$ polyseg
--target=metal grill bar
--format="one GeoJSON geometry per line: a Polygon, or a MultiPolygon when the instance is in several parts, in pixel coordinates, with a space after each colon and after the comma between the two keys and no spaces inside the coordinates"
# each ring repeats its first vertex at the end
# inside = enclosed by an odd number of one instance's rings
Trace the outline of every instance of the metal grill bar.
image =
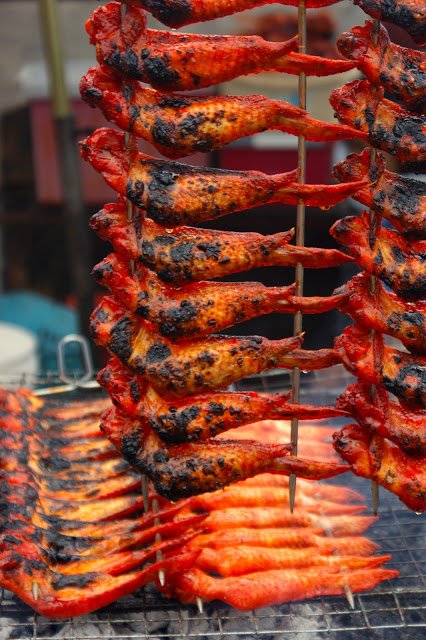
{"type": "MultiPolygon", "coordinates": [[[[300,53],[305,53],[306,47],[306,11],[305,0],[299,0],[298,9],[298,49],[300,53]]],[[[305,205],[303,200],[300,200],[297,206],[296,233],[296,245],[303,246],[305,242],[305,205]]],[[[298,135],[298,158],[299,182],[306,183],[306,141],[304,135],[298,135]]],[[[306,108],[306,94],[307,90],[306,75],[300,72],[298,82],[298,106],[305,110],[306,108]]],[[[293,403],[298,403],[300,392],[300,368],[294,368],[292,374],[292,384],[291,399],[293,403]]],[[[298,263],[295,270],[296,296],[303,296],[303,292],[304,270],[302,265],[298,263]]],[[[291,422],[291,432],[292,454],[297,456],[298,430],[298,419],[294,417],[291,422]]],[[[289,480],[289,503],[291,512],[293,511],[295,502],[296,486],[296,476],[291,474],[289,480]]],[[[302,330],[303,320],[302,311],[296,311],[294,318],[294,335],[299,335],[302,330]]]]}

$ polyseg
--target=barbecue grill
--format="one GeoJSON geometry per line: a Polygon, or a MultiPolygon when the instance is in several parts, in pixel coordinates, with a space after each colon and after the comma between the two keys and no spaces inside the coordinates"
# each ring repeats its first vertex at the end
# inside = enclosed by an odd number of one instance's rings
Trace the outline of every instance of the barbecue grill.
{"type": "MultiPolygon", "coordinates": [[[[380,585],[375,590],[354,595],[354,610],[344,597],[326,597],[262,608],[252,612],[240,612],[225,604],[217,602],[205,603],[201,613],[194,605],[182,605],[159,594],[155,588],[150,586],[95,613],[78,618],[61,621],[49,620],[35,613],[11,593],[0,589],[0,640],[50,640],[55,637],[70,640],[99,640],[103,638],[116,638],[126,640],[185,638],[243,640],[258,638],[300,640],[424,640],[426,633],[426,520],[410,511],[391,493],[384,491],[380,492],[379,519],[365,534],[380,545],[380,552],[392,554],[392,559],[386,566],[400,571],[400,577],[380,585]]],[[[328,405],[347,382],[347,374],[340,377],[340,368],[336,372],[328,370],[302,376],[301,401],[328,405]]],[[[288,372],[275,371],[270,374],[246,380],[238,386],[262,388],[267,391],[286,390],[290,383],[288,372]]],[[[329,483],[345,484],[363,493],[371,514],[370,482],[351,474],[346,474],[329,483]]],[[[98,394],[100,390],[80,388],[62,395],[67,399],[80,399],[98,394]]],[[[48,376],[51,383],[60,382],[56,374],[48,376]]]]}

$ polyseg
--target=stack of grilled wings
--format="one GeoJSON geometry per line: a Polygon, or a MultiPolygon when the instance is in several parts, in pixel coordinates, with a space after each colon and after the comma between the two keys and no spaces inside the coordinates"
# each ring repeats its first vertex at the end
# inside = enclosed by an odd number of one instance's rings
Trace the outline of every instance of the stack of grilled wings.
{"type": "MultiPolygon", "coordinates": [[[[370,478],[394,493],[410,508],[417,512],[426,510],[426,190],[424,182],[387,171],[384,154],[377,150],[373,155],[368,148],[359,154],[353,154],[335,166],[335,175],[343,184],[368,178],[369,184],[355,194],[354,198],[370,209],[357,217],[345,217],[332,227],[332,235],[343,245],[362,271],[335,293],[349,295],[340,307],[356,322],[336,339],[335,346],[348,370],[359,379],[339,397],[337,406],[350,412],[357,423],[346,426],[334,438],[335,448],[358,475],[370,478]]],[[[339,37],[338,46],[342,54],[354,61],[367,78],[334,90],[330,99],[339,121],[365,131],[372,147],[393,154],[403,163],[409,162],[419,166],[426,161],[426,55],[421,52],[394,45],[383,26],[368,20],[363,27],[357,26],[339,37]]],[[[422,3],[395,3],[393,21],[406,28],[419,43],[426,40],[426,13],[422,3]]],[[[387,3],[358,2],[374,17],[389,19],[387,3]]]]}
{"type": "Polygon", "coordinates": [[[218,433],[264,418],[324,418],[347,414],[339,408],[292,405],[284,395],[246,394],[225,389],[244,377],[277,367],[311,370],[324,368],[341,361],[338,349],[303,350],[303,335],[272,341],[259,336],[237,337],[222,334],[228,327],[269,312],[320,314],[348,301],[348,294],[309,298],[295,295],[295,286],[268,288],[257,282],[228,283],[211,280],[260,266],[294,266],[299,263],[308,268],[332,267],[353,259],[338,251],[290,245],[293,229],[271,236],[208,230],[192,226],[265,203],[299,203],[328,208],[369,185],[368,179],[331,185],[299,184],[297,170],[269,176],[258,171],[230,171],[192,166],[174,161],[197,151],[209,151],[269,128],[305,136],[309,140],[368,139],[368,134],[353,127],[316,121],[304,111],[285,102],[259,96],[216,96],[175,93],[208,87],[240,75],[270,71],[327,75],[355,67],[353,62],[318,58],[296,52],[294,40],[273,43],[253,36],[205,36],[147,29],[145,8],[176,25],[227,14],[261,3],[173,2],[129,2],[125,10],[120,2],[112,2],[96,10],[86,25],[99,62],[81,81],[82,97],[123,130],[99,129],[81,144],[81,153],[119,195],[117,202],[109,204],[92,218],[92,227],[113,245],[114,252],[94,268],[95,279],[109,291],[94,312],[91,325],[95,342],[106,347],[113,358],[98,378],[113,398],[115,407],[104,415],[101,427],[133,466],[152,480],[158,493],[173,499],[213,490],[264,471],[310,478],[326,478],[347,470],[345,465],[292,457],[289,445],[216,439],[218,433]],[[152,157],[137,150],[137,137],[152,143],[169,160],[152,157]]]}
{"type": "MultiPolygon", "coordinates": [[[[157,586],[192,602],[198,592],[207,598],[220,598],[241,608],[329,593],[342,593],[345,583],[355,590],[368,589],[398,573],[380,566],[390,557],[373,555],[378,546],[361,535],[375,518],[363,514],[362,496],[344,487],[324,487],[302,480],[298,490],[302,508],[292,516],[281,508],[287,496],[286,477],[266,474],[236,485],[227,491],[196,496],[173,505],[151,491],[149,495],[150,506],[156,501],[160,508],[141,516],[143,501],[140,490],[140,476],[129,468],[99,429],[100,414],[110,403],[109,399],[77,401],[43,400],[24,389],[10,392],[0,389],[0,473],[1,477],[0,522],[0,586],[12,590],[42,615],[53,618],[66,618],[91,612],[158,578],[159,568],[166,572],[167,586],[157,586]],[[245,579],[256,585],[246,600],[245,579]],[[212,578],[211,571],[227,577],[223,581],[212,578]]],[[[252,425],[249,432],[265,442],[287,440],[289,428],[286,423],[270,421],[267,425],[252,425]]],[[[323,441],[331,435],[331,429],[311,426],[303,447],[308,454],[311,449],[329,459],[333,451],[323,441]]]]}

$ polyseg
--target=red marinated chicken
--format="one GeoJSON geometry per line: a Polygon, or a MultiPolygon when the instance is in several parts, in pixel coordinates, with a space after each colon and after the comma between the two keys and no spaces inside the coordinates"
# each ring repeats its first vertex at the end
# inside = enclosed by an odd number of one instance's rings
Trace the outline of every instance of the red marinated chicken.
{"type": "Polygon", "coordinates": [[[80,86],[82,98],[92,106],[100,108],[108,120],[153,144],[164,156],[174,159],[183,157],[199,151],[206,152],[221,148],[230,143],[266,130],[276,130],[295,135],[303,134],[308,141],[328,141],[357,138],[367,139],[367,134],[347,126],[319,121],[309,117],[303,110],[289,103],[270,99],[260,95],[238,96],[185,96],[181,94],[166,94],[158,92],[131,80],[123,81],[111,71],[102,67],[96,67],[89,70],[82,80],[80,86]]]}
{"type": "Polygon", "coordinates": [[[143,81],[162,91],[197,90],[241,76],[266,71],[276,71],[294,74],[304,73],[308,75],[327,76],[353,68],[353,63],[341,60],[333,60],[294,52],[297,45],[297,38],[282,42],[269,42],[258,36],[218,36],[193,34],[145,29],[146,18],[144,10],[130,5],[126,17],[122,22],[120,3],[112,2],[94,11],[86,26],[92,44],[96,45],[98,63],[112,67],[125,77],[143,81]]]}
{"type": "Polygon", "coordinates": [[[426,301],[422,300],[411,302],[402,299],[382,285],[380,281],[376,281],[374,294],[371,290],[369,273],[363,272],[355,276],[344,285],[334,292],[337,294],[347,294],[346,298],[339,304],[339,310],[350,315],[355,322],[365,328],[372,329],[392,336],[400,340],[409,351],[426,355],[426,301]]]}
{"type": "Polygon", "coordinates": [[[400,46],[392,42],[384,26],[380,25],[376,44],[374,44],[373,27],[373,21],[366,21],[365,26],[355,26],[349,31],[342,34],[337,41],[337,45],[341,54],[354,61],[359,69],[373,85],[383,86],[391,96],[401,102],[409,110],[424,112],[426,105],[425,87],[426,83],[426,54],[419,51],[400,46]]]}
{"type": "Polygon", "coordinates": [[[216,490],[236,481],[267,471],[275,473],[294,474],[307,478],[328,478],[342,473],[349,469],[344,465],[327,462],[321,462],[288,456],[291,445],[267,445],[254,440],[228,440],[211,438],[199,443],[187,443],[165,446],[149,426],[127,416],[116,409],[112,409],[103,415],[101,427],[117,448],[133,467],[149,476],[159,494],[173,501],[183,497],[216,490]]]}
{"type": "Polygon", "coordinates": [[[384,90],[381,85],[373,91],[374,86],[366,80],[356,80],[332,91],[330,98],[330,102],[339,121],[345,124],[358,129],[368,134],[370,145],[394,155],[402,162],[424,162],[426,158],[426,118],[412,113],[404,109],[397,104],[384,98],[384,90]]]}
{"type": "Polygon", "coordinates": [[[426,511],[426,468],[424,461],[407,455],[395,444],[359,425],[348,425],[334,436],[334,445],[339,454],[350,464],[354,473],[361,476],[372,480],[398,496],[408,507],[418,513],[426,511]]]}
{"type": "Polygon", "coordinates": [[[234,232],[179,226],[172,230],[161,227],[148,218],[142,219],[141,212],[136,210],[133,225],[127,221],[125,202],[121,200],[117,203],[109,204],[91,218],[91,226],[102,239],[110,242],[117,253],[130,260],[139,260],[156,273],[159,278],[168,284],[181,285],[191,282],[220,277],[258,267],[275,266],[294,266],[299,262],[306,268],[322,268],[336,266],[353,261],[351,257],[335,249],[308,248],[288,245],[293,235],[293,231],[283,232],[268,236],[250,232],[234,232]]]}
{"type": "Polygon", "coordinates": [[[420,241],[411,243],[401,237],[399,233],[381,227],[375,235],[374,244],[370,248],[369,237],[370,222],[368,214],[364,211],[361,217],[346,217],[336,222],[330,232],[337,241],[345,246],[347,250],[354,258],[358,265],[369,273],[373,273],[403,298],[409,300],[420,300],[426,297],[426,241],[420,241]]]}
{"type": "Polygon", "coordinates": [[[336,177],[341,181],[350,182],[369,179],[370,184],[361,188],[352,198],[371,208],[389,221],[404,235],[417,239],[426,240],[426,182],[410,178],[387,171],[383,154],[377,152],[373,169],[370,169],[370,151],[367,147],[361,154],[351,154],[344,160],[336,164],[333,171],[336,177]]]}
{"type": "Polygon", "coordinates": [[[269,175],[256,171],[233,171],[204,167],[195,167],[175,162],[165,161],[126,148],[124,133],[104,128],[98,130],[81,144],[81,154],[102,176],[113,189],[130,200],[134,204],[145,209],[151,218],[163,226],[173,226],[204,221],[264,204],[276,202],[293,204],[302,199],[306,205],[327,208],[348,197],[364,186],[363,182],[333,185],[307,185],[297,183],[297,170],[281,174],[269,175]]]}
{"type": "Polygon", "coordinates": [[[293,313],[299,309],[306,313],[321,313],[335,308],[346,299],[346,294],[327,297],[319,297],[307,298],[294,296],[294,285],[285,287],[267,287],[257,282],[226,282],[204,281],[175,288],[161,282],[154,272],[140,266],[133,275],[126,260],[114,254],[111,254],[94,268],[93,274],[98,284],[107,288],[112,295],[127,309],[148,320],[154,324],[161,335],[174,340],[207,336],[249,319],[274,312],[293,313]]]}
{"type": "Polygon", "coordinates": [[[371,384],[382,385],[389,391],[398,397],[403,404],[415,410],[426,408],[426,356],[413,355],[384,345],[383,336],[377,333],[373,339],[370,332],[357,326],[349,326],[335,341],[335,347],[339,352],[343,362],[347,369],[362,380],[371,384]],[[375,368],[375,359],[377,352],[380,360],[380,369],[375,368]]]}
{"type": "Polygon", "coordinates": [[[387,392],[381,387],[376,387],[374,393],[374,400],[371,395],[371,384],[357,382],[346,389],[344,393],[338,398],[337,406],[347,411],[363,426],[394,442],[407,454],[424,457],[426,453],[426,410],[412,411],[390,400],[387,392]]]}
{"type": "Polygon", "coordinates": [[[249,392],[218,391],[211,393],[199,394],[169,401],[161,397],[141,378],[126,368],[116,359],[112,359],[104,369],[99,372],[98,379],[100,384],[110,395],[114,403],[127,415],[147,421],[163,441],[170,443],[177,443],[202,440],[262,419],[288,419],[294,416],[302,420],[331,418],[347,413],[334,407],[322,406],[318,407],[288,402],[288,394],[272,394],[249,392]]]}
{"type": "Polygon", "coordinates": [[[244,377],[278,366],[290,368],[297,366],[304,370],[319,369],[339,363],[339,355],[333,348],[314,351],[296,349],[302,342],[301,336],[272,341],[258,336],[239,337],[229,336],[214,336],[201,340],[188,341],[175,344],[160,336],[151,324],[143,320],[137,321],[128,314],[124,310],[114,299],[105,297],[93,314],[91,324],[92,336],[98,344],[106,347],[124,363],[138,373],[143,374],[148,382],[161,394],[176,396],[181,396],[223,388],[244,377]]]}
{"type": "Polygon", "coordinates": [[[413,39],[416,43],[421,44],[426,43],[426,8],[423,2],[418,0],[393,0],[389,2],[388,0],[354,0],[354,3],[359,6],[369,15],[374,18],[397,25],[405,30],[413,39]]]}
{"type": "MultiPolygon", "coordinates": [[[[211,20],[226,16],[253,8],[263,6],[269,4],[271,0],[132,0],[132,4],[139,6],[149,11],[161,22],[166,25],[174,28],[178,28],[189,24],[211,20]]],[[[326,7],[335,4],[341,0],[306,0],[306,8],[315,8],[326,7]]],[[[279,4],[298,7],[298,0],[276,0],[279,4]]]]}

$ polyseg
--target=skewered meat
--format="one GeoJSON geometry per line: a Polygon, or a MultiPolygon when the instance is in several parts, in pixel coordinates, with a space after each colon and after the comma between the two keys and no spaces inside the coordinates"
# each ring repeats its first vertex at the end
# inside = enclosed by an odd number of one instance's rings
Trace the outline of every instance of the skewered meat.
{"type": "Polygon", "coordinates": [[[409,351],[426,355],[426,301],[407,302],[382,285],[380,281],[376,281],[374,294],[370,289],[369,274],[365,272],[356,275],[344,285],[335,291],[335,293],[346,293],[347,297],[339,306],[341,311],[350,315],[355,322],[365,328],[372,329],[392,336],[400,340],[409,351]]]}
{"type": "Polygon", "coordinates": [[[398,446],[379,435],[375,435],[367,429],[358,425],[348,425],[334,436],[334,446],[344,460],[350,463],[354,473],[363,477],[369,478],[376,482],[398,496],[409,508],[419,513],[426,510],[426,469],[424,463],[416,458],[406,455],[398,446]]]}
{"type": "Polygon", "coordinates": [[[153,271],[148,271],[145,267],[139,268],[135,274],[131,274],[127,260],[111,254],[94,268],[93,274],[98,284],[107,288],[112,295],[127,309],[155,324],[160,334],[174,340],[186,337],[201,337],[212,334],[249,319],[273,312],[292,313],[299,309],[306,313],[321,313],[337,307],[346,298],[346,294],[323,298],[319,297],[307,298],[294,296],[295,285],[287,287],[267,287],[260,283],[252,282],[234,282],[230,283],[205,281],[176,288],[161,283],[153,271]]]}
{"type": "Polygon", "coordinates": [[[314,478],[327,478],[347,471],[347,466],[332,463],[325,463],[288,456],[292,445],[267,445],[251,440],[241,440],[207,439],[201,444],[189,443],[165,446],[151,429],[139,421],[130,418],[116,409],[112,409],[103,415],[101,428],[132,466],[149,476],[159,494],[173,500],[203,492],[214,491],[236,481],[265,471],[288,474],[293,473],[301,477],[314,478]]]}
{"type": "Polygon", "coordinates": [[[244,575],[250,573],[281,569],[304,569],[310,567],[324,567],[325,569],[337,567],[344,570],[353,570],[367,568],[374,568],[380,566],[391,559],[391,555],[377,556],[370,558],[348,555],[331,555],[325,556],[317,555],[317,547],[308,547],[304,549],[277,549],[265,547],[239,546],[219,550],[204,548],[197,560],[197,567],[205,571],[225,577],[244,575]]]}
{"type": "Polygon", "coordinates": [[[367,14],[376,19],[386,21],[401,27],[410,34],[414,41],[419,44],[424,44],[426,41],[425,31],[426,23],[426,10],[423,4],[417,0],[394,0],[390,2],[386,0],[354,0],[354,3],[362,8],[367,14]]]}
{"type": "Polygon", "coordinates": [[[168,582],[167,588],[170,595],[175,594],[183,603],[194,602],[196,594],[205,599],[209,600],[220,599],[240,610],[250,610],[258,607],[267,606],[293,600],[303,599],[323,595],[342,595],[346,585],[353,591],[373,588],[385,579],[390,579],[397,576],[399,572],[378,568],[373,568],[350,571],[340,574],[338,569],[322,568],[319,572],[318,567],[302,570],[285,569],[257,572],[238,577],[217,578],[211,576],[199,569],[195,568],[183,574],[168,582]]]}
{"type": "Polygon", "coordinates": [[[367,147],[361,154],[351,154],[344,160],[336,164],[333,171],[336,177],[341,181],[365,180],[370,176],[370,184],[363,187],[352,197],[377,212],[392,223],[402,234],[418,239],[426,239],[426,186],[424,182],[405,177],[386,170],[385,160],[383,154],[377,152],[373,170],[373,167],[370,171],[370,151],[367,147]]]}
{"type": "Polygon", "coordinates": [[[242,337],[226,336],[213,336],[207,339],[175,344],[161,337],[150,323],[143,320],[137,322],[112,298],[106,296],[93,313],[91,327],[93,337],[97,343],[106,347],[123,362],[139,373],[143,374],[148,382],[161,394],[179,396],[222,388],[240,379],[266,369],[278,366],[291,368],[298,366],[303,370],[320,369],[339,362],[339,354],[331,348],[315,351],[295,349],[303,341],[300,336],[273,341],[257,336],[242,337]]]}
{"type": "Polygon", "coordinates": [[[375,388],[374,403],[371,398],[371,386],[365,383],[357,382],[346,389],[344,393],[338,398],[337,406],[350,412],[352,416],[363,426],[394,442],[406,453],[410,455],[426,456],[426,410],[411,411],[394,402],[390,401],[389,397],[385,390],[379,386],[375,388]]]}
{"type": "Polygon", "coordinates": [[[370,145],[394,155],[402,162],[422,162],[426,160],[426,118],[407,111],[397,104],[384,98],[384,87],[375,87],[366,80],[356,80],[332,91],[330,98],[330,104],[334,108],[336,116],[340,122],[361,130],[368,134],[370,145]]]}
{"type": "Polygon", "coordinates": [[[381,228],[376,232],[372,249],[369,243],[369,218],[367,213],[363,212],[361,217],[346,217],[336,222],[331,229],[330,232],[337,241],[345,246],[348,252],[354,257],[357,264],[369,273],[373,273],[403,298],[409,300],[418,300],[426,297],[426,241],[419,241],[410,243],[402,238],[397,232],[381,228]]]}
{"type": "Polygon", "coordinates": [[[101,67],[94,67],[82,79],[80,86],[82,98],[92,106],[100,108],[108,120],[150,142],[166,157],[176,159],[200,151],[206,152],[221,148],[234,141],[267,130],[277,130],[295,135],[303,134],[308,141],[327,141],[358,138],[368,139],[365,133],[347,126],[324,122],[310,118],[303,110],[287,102],[269,99],[260,95],[240,96],[186,96],[178,94],[163,94],[130,80],[124,82],[111,71],[101,67]]]}
{"type": "Polygon", "coordinates": [[[424,111],[426,104],[425,90],[426,80],[426,57],[425,53],[397,45],[390,40],[388,33],[384,26],[380,25],[376,44],[374,44],[372,21],[366,21],[365,26],[355,26],[349,31],[342,34],[337,41],[337,45],[342,55],[353,60],[357,66],[373,85],[383,86],[392,97],[402,102],[409,110],[424,111]]]}
{"type": "Polygon", "coordinates": [[[157,394],[152,387],[148,387],[145,381],[119,363],[116,359],[112,359],[109,363],[99,374],[98,381],[109,393],[113,401],[123,412],[132,417],[146,420],[163,441],[171,443],[194,441],[212,437],[225,431],[266,418],[284,419],[296,416],[300,419],[318,419],[335,417],[344,413],[332,407],[323,406],[319,407],[288,403],[288,394],[264,394],[252,392],[232,392],[226,391],[192,396],[169,402],[157,394]]]}
{"type": "Polygon", "coordinates": [[[120,3],[112,2],[97,9],[85,25],[92,44],[96,45],[98,63],[107,65],[127,77],[145,82],[162,91],[196,90],[229,80],[239,76],[267,71],[276,71],[296,74],[303,72],[309,75],[326,76],[352,69],[355,65],[348,61],[328,59],[294,52],[297,44],[296,38],[283,42],[269,42],[258,36],[219,36],[179,33],[145,29],[146,16],[144,10],[130,5],[125,19],[122,23],[120,3]]]}
{"type": "Polygon", "coordinates": [[[148,218],[142,220],[137,209],[134,224],[127,222],[125,205],[121,200],[119,203],[109,204],[91,218],[91,225],[102,239],[110,241],[116,252],[129,259],[138,260],[156,272],[157,276],[167,283],[178,285],[210,278],[216,278],[262,266],[294,266],[299,262],[306,268],[321,268],[335,266],[352,261],[352,258],[337,250],[299,247],[287,244],[293,235],[293,231],[283,232],[268,236],[250,232],[230,232],[188,227],[177,227],[172,230],[161,227],[148,218]],[[135,228],[140,229],[143,224],[143,230],[139,250],[135,228]]]}
{"type": "Polygon", "coordinates": [[[399,398],[402,403],[413,409],[426,408],[426,356],[413,355],[385,346],[381,334],[376,334],[374,339],[369,332],[357,326],[352,326],[345,329],[343,333],[335,341],[335,345],[341,355],[344,365],[360,379],[371,384],[383,385],[391,392],[399,398]],[[375,352],[377,348],[381,365],[378,371],[375,367],[375,352]]]}
{"type": "MultiPolygon", "coordinates": [[[[270,3],[270,0],[162,0],[133,0],[133,5],[138,5],[151,12],[159,21],[168,26],[178,28],[190,24],[198,22],[202,22],[226,16],[249,9],[262,6],[270,3]]],[[[316,8],[329,6],[335,4],[341,0],[306,0],[306,8],[316,8]]],[[[282,5],[298,7],[297,0],[276,0],[282,5]]]]}
{"type": "Polygon", "coordinates": [[[294,203],[301,199],[308,205],[327,208],[348,197],[362,187],[364,183],[353,183],[333,185],[304,185],[297,182],[297,170],[271,176],[255,171],[232,171],[210,168],[201,168],[168,161],[159,160],[133,150],[126,149],[124,133],[104,128],[99,129],[81,144],[81,153],[102,176],[111,187],[139,207],[143,207],[157,223],[167,226],[198,222],[216,218],[230,213],[273,202],[294,203]]]}

